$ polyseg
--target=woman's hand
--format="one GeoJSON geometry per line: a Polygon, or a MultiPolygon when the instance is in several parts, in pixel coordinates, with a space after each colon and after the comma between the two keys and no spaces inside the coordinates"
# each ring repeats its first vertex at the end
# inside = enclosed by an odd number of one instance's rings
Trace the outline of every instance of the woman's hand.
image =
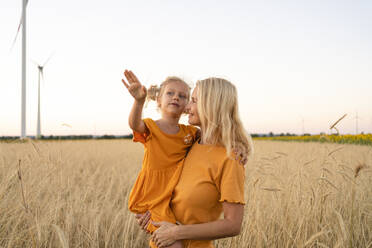
{"type": "Polygon", "coordinates": [[[147,233],[149,233],[149,230],[148,232],[147,228],[150,223],[151,213],[148,211],[143,214],[136,214],[135,217],[137,219],[137,223],[138,223],[141,229],[147,233]]]}
{"type": "Polygon", "coordinates": [[[178,240],[176,238],[175,231],[178,225],[163,221],[161,222],[152,222],[153,226],[160,227],[155,231],[154,232],[152,236],[152,240],[159,248],[166,247],[171,245],[178,240]]]}
{"type": "Polygon", "coordinates": [[[139,81],[135,75],[132,71],[125,70],[124,73],[125,76],[128,82],[127,84],[123,78],[122,81],[123,83],[128,90],[129,92],[137,101],[144,102],[147,95],[147,90],[139,81]]]}

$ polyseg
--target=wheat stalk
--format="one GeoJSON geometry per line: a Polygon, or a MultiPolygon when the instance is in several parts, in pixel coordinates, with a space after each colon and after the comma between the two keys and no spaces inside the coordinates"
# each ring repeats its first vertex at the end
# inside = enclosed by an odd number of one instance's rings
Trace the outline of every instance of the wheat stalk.
{"type": "Polygon", "coordinates": [[[335,129],[336,129],[337,133],[338,135],[339,133],[339,132],[337,128],[336,127],[337,124],[348,115],[346,114],[345,114],[340,118],[332,125],[331,124],[330,130],[335,129]]]}

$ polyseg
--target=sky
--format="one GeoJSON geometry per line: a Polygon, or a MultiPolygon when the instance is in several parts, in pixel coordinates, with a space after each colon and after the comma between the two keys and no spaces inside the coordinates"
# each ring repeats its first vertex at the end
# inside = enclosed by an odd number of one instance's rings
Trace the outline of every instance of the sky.
{"type": "MultiPolygon", "coordinates": [[[[372,1],[315,0],[311,1],[240,1],[236,0],[226,1],[214,0],[186,1],[168,0],[160,1],[94,0],[66,1],[29,0],[27,11],[27,77],[26,129],[27,135],[35,135],[37,118],[37,95],[38,71],[33,61],[42,64],[52,55],[44,69],[44,81],[41,85],[41,127],[43,135],[96,134],[129,134],[128,117],[133,100],[122,84],[123,71],[130,68],[144,85],[159,84],[168,76],[179,76],[193,86],[197,80],[213,76],[226,78],[238,88],[240,116],[247,131],[251,133],[330,133],[329,127],[343,115],[348,114],[337,126],[341,134],[372,131],[372,1]]],[[[20,136],[21,130],[21,33],[11,50],[22,12],[22,0],[1,0],[0,8],[0,136],[9,135],[20,136]]],[[[155,105],[150,103],[144,111],[144,117],[160,118],[155,105]]],[[[182,122],[187,123],[187,117],[183,117],[182,122]]]]}

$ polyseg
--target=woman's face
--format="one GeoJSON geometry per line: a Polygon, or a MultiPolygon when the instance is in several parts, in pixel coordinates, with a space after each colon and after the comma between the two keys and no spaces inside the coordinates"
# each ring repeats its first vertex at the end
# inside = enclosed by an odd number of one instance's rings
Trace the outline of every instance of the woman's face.
{"type": "Polygon", "coordinates": [[[197,108],[197,100],[198,87],[196,87],[193,91],[191,98],[191,100],[186,107],[186,110],[188,114],[189,114],[188,119],[189,124],[197,126],[201,126],[201,124],[197,108]]]}

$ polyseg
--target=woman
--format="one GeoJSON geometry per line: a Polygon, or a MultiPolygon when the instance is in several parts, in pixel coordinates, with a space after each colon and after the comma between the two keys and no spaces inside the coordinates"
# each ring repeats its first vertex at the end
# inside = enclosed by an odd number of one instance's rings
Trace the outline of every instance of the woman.
{"type": "MultiPolygon", "coordinates": [[[[229,81],[218,78],[209,78],[197,82],[196,87],[193,92],[191,100],[187,107],[189,115],[189,123],[201,127],[201,138],[191,148],[185,160],[183,170],[178,183],[174,190],[174,194],[170,205],[176,218],[182,225],[177,225],[166,222],[152,222],[152,224],[159,227],[153,234],[152,239],[158,247],[165,247],[179,240],[183,240],[184,247],[214,247],[212,240],[239,235],[241,228],[244,210],[244,183],[245,175],[244,168],[232,155],[232,150],[242,145],[249,153],[251,149],[249,139],[244,130],[238,115],[237,89],[229,81]],[[218,219],[223,212],[223,219],[218,219]]],[[[138,221],[144,226],[149,217],[145,215],[138,221]]]]}

